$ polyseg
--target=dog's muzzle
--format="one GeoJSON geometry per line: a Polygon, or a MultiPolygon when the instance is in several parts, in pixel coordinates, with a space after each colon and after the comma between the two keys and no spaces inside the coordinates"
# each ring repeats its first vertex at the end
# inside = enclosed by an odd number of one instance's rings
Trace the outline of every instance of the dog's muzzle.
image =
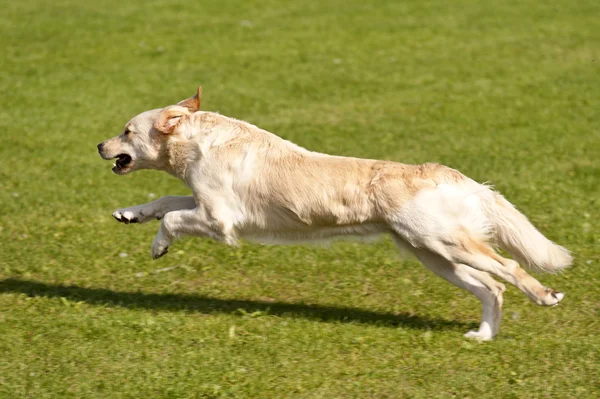
{"type": "Polygon", "coordinates": [[[129,154],[123,153],[119,154],[115,156],[110,156],[105,153],[104,142],[97,145],[98,152],[101,157],[106,160],[114,159],[116,158],[115,162],[112,169],[114,173],[123,174],[129,171],[132,167],[133,162],[133,158],[129,154]]]}

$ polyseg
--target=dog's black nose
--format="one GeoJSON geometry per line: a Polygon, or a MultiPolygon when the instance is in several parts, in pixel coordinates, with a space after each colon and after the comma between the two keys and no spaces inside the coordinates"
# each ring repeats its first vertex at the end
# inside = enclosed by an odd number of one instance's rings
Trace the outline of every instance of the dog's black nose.
{"type": "Polygon", "coordinates": [[[104,144],[105,143],[101,143],[97,145],[98,151],[101,152],[103,150],[104,144]]]}

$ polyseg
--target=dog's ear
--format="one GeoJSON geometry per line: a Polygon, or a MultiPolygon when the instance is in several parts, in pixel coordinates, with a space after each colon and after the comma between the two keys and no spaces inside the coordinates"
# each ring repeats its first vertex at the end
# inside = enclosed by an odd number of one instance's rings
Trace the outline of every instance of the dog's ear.
{"type": "Polygon", "coordinates": [[[185,107],[177,105],[173,106],[170,106],[163,109],[154,124],[154,127],[161,132],[165,134],[172,134],[176,127],[180,122],[184,118],[190,115],[192,113],[185,107]]]}
{"type": "Polygon", "coordinates": [[[200,109],[201,99],[202,90],[202,86],[199,86],[197,92],[194,96],[180,102],[177,105],[188,108],[190,112],[194,113],[200,109]]]}

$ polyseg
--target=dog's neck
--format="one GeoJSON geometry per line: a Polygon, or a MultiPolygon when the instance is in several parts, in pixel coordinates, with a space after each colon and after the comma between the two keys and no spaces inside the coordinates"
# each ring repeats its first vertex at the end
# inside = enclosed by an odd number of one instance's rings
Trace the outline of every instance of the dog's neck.
{"type": "Polygon", "coordinates": [[[193,140],[175,140],[167,144],[167,157],[168,161],[165,167],[165,171],[185,182],[187,170],[188,166],[192,164],[200,159],[200,149],[197,142],[193,140]]]}

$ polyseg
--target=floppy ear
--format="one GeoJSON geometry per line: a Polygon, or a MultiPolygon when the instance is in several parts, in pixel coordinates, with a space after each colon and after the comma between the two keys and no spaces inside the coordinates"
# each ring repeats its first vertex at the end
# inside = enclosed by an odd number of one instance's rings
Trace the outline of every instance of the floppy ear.
{"type": "Polygon", "coordinates": [[[178,105],[188,108],[191,113],[195,112],[199,110],[201,102],[202,86],[199,86],[196,94],[192,97],[182,101],[177,104],[178,105]]]}
{"type": "Polygon", "coordinates": [[[190,111],[186,108],[182,106],[170,106],[163,109],[154,124],[154,127],[161,132],[165,134],[172,134],[176,127],[183,118],[190,115],[190,111]]]}

